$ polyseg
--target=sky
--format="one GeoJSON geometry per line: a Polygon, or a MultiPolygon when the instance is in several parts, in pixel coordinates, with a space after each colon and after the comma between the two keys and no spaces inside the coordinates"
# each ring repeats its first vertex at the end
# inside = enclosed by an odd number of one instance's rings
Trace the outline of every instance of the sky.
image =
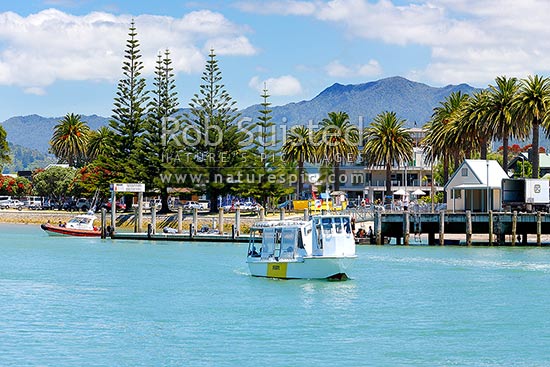
{"type": "Polygon", "coordinates": [[[241,109],[261,102],[261,91],[266,84],[273,106],[311,99],[333,83],[358,84],[393,76],[401,76],[433,86],[466,83],[476,87],[487,87],[500,75],[522,78],[535,74],[547,76],[550,66],[550,29],[547,17],[550,12],[549,0],[303,0],[259,1],[255,0],[199,1],[169,0],[0,0],[0,122],[14,116],[37,114],[46,117],[60,117],[69,113],[111,116],[118,81],[122,76],[123,57],[130,24],[134,19],[149,88],[157,54],[168,48],[173,61],[180,107],[187,107],[192,96],[199,91],[200,79],[210,50],[215,49],[226,89],[241,109]]]}

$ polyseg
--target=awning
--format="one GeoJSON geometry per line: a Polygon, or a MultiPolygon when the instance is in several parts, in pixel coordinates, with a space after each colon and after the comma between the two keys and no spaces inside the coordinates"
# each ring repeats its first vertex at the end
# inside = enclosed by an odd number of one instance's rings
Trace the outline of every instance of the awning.
{"type": "MultiPolygon", "coordinates": [[[[458,190],[462,189],[469,190],[487,190],[488,185],[482,184],[461,184],[463,185],[458,185],[449,189],[454,190],[458,190]]],[[[489,186],[490,189],[501,189],[501,187],[499,186],[489,186]]]]}
{"type": "Polygon", "coordinates": [[[346,193],[342,191],[333,191],[329,194],[332,196],[346,195],[346,193]]]}

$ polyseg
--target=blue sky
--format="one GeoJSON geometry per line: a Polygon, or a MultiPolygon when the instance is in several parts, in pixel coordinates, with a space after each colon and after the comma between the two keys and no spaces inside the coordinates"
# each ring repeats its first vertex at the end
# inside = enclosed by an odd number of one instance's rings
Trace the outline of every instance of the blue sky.
{"type": "Polygon", "coordinates": [[[305,1],[291,0],[269,1],[243,0],[228,1],[98,0],[30,0],[20,1],[0,0],[0,122],[14,116],[34,114],[55,118],[70,113],[110,115],[117,82],[121,75],[122,58],[130,20],[135,19],[147,76],[151,76],[157,52],[169,48],[177,74],[176,79],[181,107],[186,107],[191,96],[197,92],[206,57],[210,48],[216,50],[227,90],[241,108],[260,102],[260,90],[266,82],[274,106],[310,99],[334,83],[355,84],[397,75],[434,86],[463,83],[485,88],[498,75],[525,77],[530,74],[547,74],[550,63],[550,32],[546,17],[550,12],[550,2],[533,0],[399,0],[319,0],[305,1]]]}

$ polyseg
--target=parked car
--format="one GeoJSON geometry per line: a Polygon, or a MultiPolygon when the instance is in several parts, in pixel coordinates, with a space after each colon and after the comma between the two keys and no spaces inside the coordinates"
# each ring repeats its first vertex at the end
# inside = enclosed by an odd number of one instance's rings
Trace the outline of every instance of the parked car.
{"type": "Polygon", "coordinates": [[[162,200],[160,199],[151,199],[149,203],[149,208],[153,207],[153,206],[157,209],[155,210],[160,210],[162,207],[162,200]]]}
{"type": "Polygon", "coordinates": [[[258,204],[253,203],[249,201],[248,202],[244,202],[244,203],[240,205],[240,208],[241,212],[254,212],[259,210],[259,208],[258,204]]]}
{"type": "Polygon", "coordinates": [[[4,200],[0,201],[0,208],[3,209],[13,209],[22,210],[23,206],[23,202],[20,201],[16,199],[6,199],[8,200],[4,200]]]}
{"type": "MultiPolygon", "coordinates": [[[[125,204],[118,201],[115,203],[116,207],[116,211],[123,211],[126,209],[126,205],[125,204]]],[[[111,211],[112,205],[110,201],[109,201],[102,206],[108,210],[106,211],[111,211]]]]}
{"type": "Polygon", "coordinates": [[[202,205],[195,201],[188,201],[182,205],[183,210],[187,210],[190,211],[194,209],[200,210],[201,208],[202,210],[202,205]]]}
{"type": "MultiPolygon", "coordinates": [[[[82,211],[87,211],[91,209],[91,204],[88,199],[84,198],[79,198],[76,202],[76,208],[82,211]]],[[[118,207],[117,208],[118,210],[118,207]]]]}
{"type": "Polygon", "coordinates": [[[31,196],[24,198],[23,203],[24,206],[29,209],[36,210],[42,209],[42,201],[41,197],[37,196],[31,196]]]}
{"type": "Polygon", "coordinates": [[[62,209],[68,211],[73,211],[77,210],[76,203],[76,201],[75,200],[71,198],[64,201],[62,205],[62,209]]]}
{"type": "Polygon", "coordinates": [[[221,207],[227,214],[227,212],[234,211],[234,206],[231,204],[226,204],[228,205],[224,205],[221,207]]]}
{"type": "Polygon", "coordinates": [[[60,204],[54,199],[47,199],[43,202],[42,207],[42,209],[47,210],[57,210],[60,208],[60,204]]]}

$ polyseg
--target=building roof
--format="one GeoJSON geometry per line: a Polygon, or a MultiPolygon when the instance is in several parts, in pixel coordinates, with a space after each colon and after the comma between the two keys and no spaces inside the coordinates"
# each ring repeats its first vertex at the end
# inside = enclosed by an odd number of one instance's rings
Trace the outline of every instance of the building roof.
{"type": "Polygon", "coordinates": [[[444,189],[457,187],[466,188],[480,188],[484,187],[499,188],[501,187],[502,179],[509,177],[496,160],[466,159],[460,166],[446,184],[444,189]],[[468,170],[467,175],[463,175],[464,169],[468,170]]]}
{"type": "MultiPolygon", "coordinates": [[[[508,169],[512,169],[515,168],[516,163],[518,160],[522,160],[529,161],[529,156],[528,152],[522,152],[517,156],[513,158],[512,158],[508,164],[508,169]],[[523,157],[523,159],[521,158],[519,157],[523,157]]],[[[546,153],[539,153],[539,168],[550,168],[550,154],[546,153]]]]}

